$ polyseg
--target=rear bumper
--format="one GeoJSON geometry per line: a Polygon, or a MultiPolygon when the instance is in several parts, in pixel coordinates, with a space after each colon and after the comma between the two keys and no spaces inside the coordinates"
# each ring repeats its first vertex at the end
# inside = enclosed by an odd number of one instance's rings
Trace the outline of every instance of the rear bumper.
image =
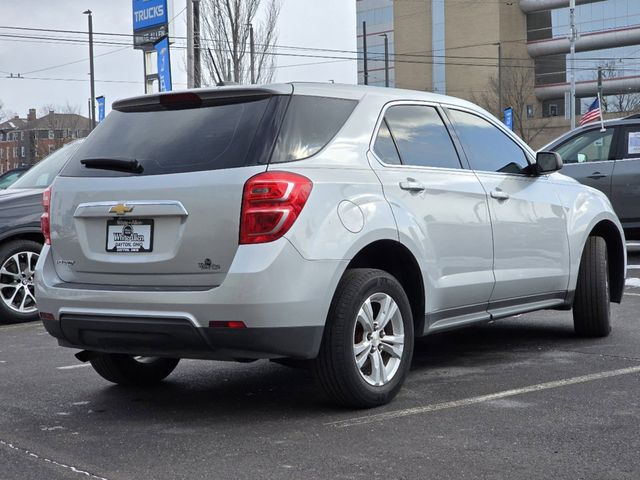
{"type": "Polygon", "coordinates": [[[337,284],[346,266],[347,261],[309,261],[304,259],[285,238],[268,244],[240,246],[223,284],[211,289],[168,291],[130,289],[109,285],[93,286],[63,283],[56,273],[49,245],[43,248],[36,270],[36,295],[40,311],[52,314],[55,320],[44,320],[45,327],[63,346],[107,352],[186,358],[273,358],[282,357],[313,358],[317,355],[330,303],[337,284]],[[209,328],[209,321],[243,321],[247,329],[209,328]]]}
{"type": "Polygon", "coordinates": [[[197,328],[184,319],[128,318],[103,316],[63,315],[59,321],[43,321],[46,330],[57,339],[60,346],[100,352],[179,358],[192,358],[230,360],[241,360],[284,357],[311,358],[322,338],[323,327],[292,327],[233,329],[209,328],[197,328]]]}

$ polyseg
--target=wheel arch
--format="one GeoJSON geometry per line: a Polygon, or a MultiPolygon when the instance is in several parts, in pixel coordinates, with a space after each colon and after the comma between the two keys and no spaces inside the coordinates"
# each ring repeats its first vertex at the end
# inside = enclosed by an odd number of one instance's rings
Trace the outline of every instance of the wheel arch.
{"type": "Polygon", "coordinates": [[[626,273],[626,257],[625,242],[623,237],[615,223],[610,220],[605,219],[598,222],[591,230],[588,237],[595,236],[601,237],[606,241],[609,270],[610,294],[612,302],[619,303],[621,302],[624,290],[626,273]]]}
{"type": "Polygon", "coordinates": [[[6,231],[4,235],[0,236],[0,243],[5,243],[16,240],[29,240],[34,241],[43,245],[44,243],[44,237],[40,231],[31,229],[20,230],[12,230],[7,232],[6,231]]]}
{"type": "Polygon", "coordinates": [[[347,265],[347,269],[358,268],[374,268],[382,270],[392,275],[399,281],[408,297],[412,310],[414,325],[414,330],[418,337],[424,330],[425,304],[425,293],[423,276],[419,264],[410,250],[397,240],[377,240],[360,249],[347,265]]]}

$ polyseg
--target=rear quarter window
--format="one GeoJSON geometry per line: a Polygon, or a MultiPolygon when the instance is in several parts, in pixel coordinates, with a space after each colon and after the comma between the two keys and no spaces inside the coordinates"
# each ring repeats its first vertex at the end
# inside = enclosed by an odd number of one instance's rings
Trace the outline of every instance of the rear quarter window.
{"type": "Polygon", "coordinates": [[[271,158],[271,163],[281,163],[305,159],[315,155],[328,144],[343,126],[357,105],[357,101],[344,99],[306,96],[294,96],[291,99],[274,151],[271,158]]]}

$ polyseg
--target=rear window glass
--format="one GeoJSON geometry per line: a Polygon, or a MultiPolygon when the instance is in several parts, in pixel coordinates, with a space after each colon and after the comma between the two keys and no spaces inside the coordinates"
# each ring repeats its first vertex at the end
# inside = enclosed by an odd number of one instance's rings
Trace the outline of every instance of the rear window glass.
{"type": "Polygon", "coordinates": [[[65,176],[125,176],[130,174],[117,171],[88,168],[80,163],[83,159],[113,159],[136,160],[143,166],[142,175],[166,174],[232,168],[258,163],[256,159],[247,158],[268,105],[271,99],[261,99],[253,101],[189,109],[130,112],[112,111],[80,147],[77,153],[61,173],[65,176]]]}
{"type": "Polygon", "coordinates": [[[293,96],[289,105],[285,119],[271,159],[271,163],[279,163],[305,159],[316,154],[329,143],[342,127],[349,117],[358,103],[354,100],[306,96],[293,96]]]}

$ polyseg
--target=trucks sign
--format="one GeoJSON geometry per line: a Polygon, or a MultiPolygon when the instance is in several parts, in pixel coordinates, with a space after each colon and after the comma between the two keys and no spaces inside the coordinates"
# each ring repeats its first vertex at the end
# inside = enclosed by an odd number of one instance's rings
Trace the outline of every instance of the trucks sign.
{"type": "Polygon", "coordinates": [[[167,0],[132,0],[133,6],[133,28],[134,32],[156,26],[168,24],[168,9],[167,0]]]}

